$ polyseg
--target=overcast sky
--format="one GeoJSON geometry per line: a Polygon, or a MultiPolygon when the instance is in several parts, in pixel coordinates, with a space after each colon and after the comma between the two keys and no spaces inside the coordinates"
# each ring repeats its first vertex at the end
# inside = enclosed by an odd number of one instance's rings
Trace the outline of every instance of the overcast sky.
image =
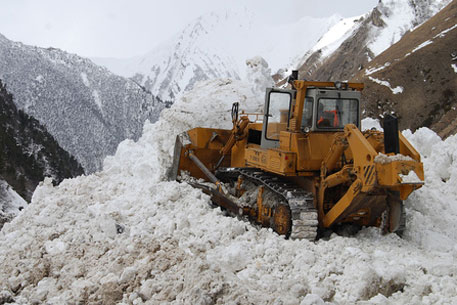
{"type": "Polygon", "coordinates": [[[305,16],[324,17],[336,14],[346,17],[361,15],[376,6],[378,0],[325,0],[319,1],[303,0],[144,0],[1,0],[0,8],[0,33],[12,40],[43,47],[55,47],[87,57],[127,57],[144,54],[160,42],[181,30],[185,25],[197,17],[207,12],[229,8],[246,8],[257,13],[261,19],[274,23],[283,23],[296,20],[305,16]]]}

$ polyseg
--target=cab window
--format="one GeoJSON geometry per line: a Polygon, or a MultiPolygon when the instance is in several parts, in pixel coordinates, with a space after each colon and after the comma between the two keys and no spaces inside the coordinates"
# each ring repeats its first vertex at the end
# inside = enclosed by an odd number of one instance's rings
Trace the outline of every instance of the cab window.
{"type": "Polygon", "coordinates": [[[304,106],[302,120],[302,124],[301,129],[310,128],[312,127],[313,109],[313,105],[314,99],[311,97],[306,97],[304,106]]]}
{"type": "Polygon", "coordinates": [[[289,120],[290,116],[290,106],[292,99],[291,93],[286,92],[271,92],[269,96],[269,101],[268,112],[266,117],[267,123],[267,127],[266,138],[270,140],[279,140],[280,131],[284,131],[287,130],[289,120]]]}
{"type": "Polygon", "coordinates": [[[316,126],[323,129],[343,129],[346,124],[354,124],[358,127],[358,99],[344,99],[320,98],[318,104],[318,108],[316,126]]]}

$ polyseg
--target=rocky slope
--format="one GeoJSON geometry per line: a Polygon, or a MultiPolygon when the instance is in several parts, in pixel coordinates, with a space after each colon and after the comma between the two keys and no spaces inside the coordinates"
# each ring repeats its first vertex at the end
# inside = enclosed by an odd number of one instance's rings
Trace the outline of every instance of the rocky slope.
{"type": "Polygon", "coordinates": [[[431,128],[441,136],[446,137],[457,132],[457,109],[457,47],[455,43],[457,39],[457,0],[454,1],[425,23],[413,31],[406,33],[402,39],[373,60],[366,69],[358,73],[354,80],[365,82],[366,88],[363,92],[365,102],[366,116],[379,117],[386,113],[395,113],[400,119],[400,129],[410,128],[414,130],[423,126],[431,128]]]}
{"type": "Polygon", "coordinates": [[[32,194],[39,182],[46,177],[51,177],[57,184],[65,178],[74,177],[83,173],[83,169],[73,157],[61,148],[55,140],[37,120],[29,116],[22,111],[17,109],[13,101],[13,97],[6,90],[0,80],[0,180],[7,181],[1,185],[2,187],[0,202],[1,202],[0,210],[4,210],[7,202],[5,197],[8,195],[6,184],[7,183],[23,198],[30,202],[32,194]]]}
{"type": "Polygon", "coordinates": [[[116,75],[84,58],[55,49],[46,49],[34,47],[11,41],[0,34],[0,77],[14,96],[14,101],[17,107],[41,122],[64,149],[71,153],[82,165],[87,172],[93,172],[101,167],[103,159],[109,154],[113,154],[119,142],[127,138],[138,139],[145,120],[155,121],[160,111],[164,106],[142,87],[132,81],[116,75]]]}
{"type": "Polygon", "coordinates": [[[380,0],[376,8],[370,13],[355,21],[350,19],[346,20],[346,24],[341,24],[325,35],[337,37],[324,43],[324,39],[303,56],[299,69],[301,77],[311,80],[348,80],[365,67],[370,61],[399,40],[408,32],[424,22],[434,15],[451,1],[449,0],[413,0],[409,1],[389,0],[380,0]],[[344,33],[335,33],[342,29],[344,33]]]}

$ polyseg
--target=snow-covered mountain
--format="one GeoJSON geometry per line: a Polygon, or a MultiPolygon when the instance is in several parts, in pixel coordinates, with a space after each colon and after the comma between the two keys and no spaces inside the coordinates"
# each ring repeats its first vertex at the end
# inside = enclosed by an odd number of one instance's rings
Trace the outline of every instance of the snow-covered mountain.
{"type": "MultiPolygon", "coordinates": [[[[73,157],[59,146],[57,142],[47,131],[45,127],[32,117],[17,109],[13,101],[13,97],[7,92],[0,79],[0,180],[5,180],[21,197],[29,202],[36,187],[45,177],[49,177],[53,179],[55,183],[59,183],[65,178],[70,178],[83,174],[83,169],[73,157]]],[[[2,198],[2,194],[0,194],[0,200],[6,202],[7,198],[2,198]]],[[[0,211],[3,205],[0,202],[0,211]]]]}
{"type": "Polygon", "coordinates": [[[76,157],[88,173],[100,168],[103,160],[108,155],[114,153],[118,143],[127,138],[138,139],[145,120],[155,121],[160,111],[164,106],[143,88],[133,81],[113,74],[105,68],[96,65],[87,59],[52,48],[46,49],[34,47],[11,41],[0,34],[0,77],[6,85],[8,91],[14,95],[14,101],[18,108],[38,119],[56,139],[62,147],[76,157]]]}
{"type": "Polygon", "coordinates": [[[163,110],[160,120],[153,124],[146,123],[142,137],[136,143],[128,139],[121,143],[115,155],[106,159],[104,169],[98,173],[67,180],[55,187],[46,179],[36,191],[31,204],[11,222],[6,224],[0,234],[0,296],[5,303],[40,304],[300,304],[455,304],[457,300],[457,279],[456,275],[457,239],[457,135],[443,140],[425,127],[414,134],[408,131],[404,133],[421,152],[425,166],[426,184],[406,200],[407,227],[404,240],[393,234],[383,236],[377,228],[369,228],[352,237],[332,236],[314,243],[306,240],[287,240],[268,229],[258,229],[241,220],[225,216],[220,209],[211,208],[208,196],[188,184],[167,181],[166,172],[171,163],[176,134],[196,126],[230,127],[230,104],[239,99],[242,108],[251,107],[258,108],[261,104],[247,83],[235,80],[222,79],[199,83],[195,89],[182,95],[171,108],[163,110]]]}
{"type": "Polygon", "coordinates": [[[245,11],[227,11],[207,14],[197,19],[168,41],[163,43],[147,54],[126,60],[96,58],[92,59],[97,63],[106,66],[114,72],[127,77],[131,77],[163,100],[173,101],[179,92],[191,89],[196,82],[221,77],[228,77],[236,79],[245,79],[245,72],[246,59],[259,55],[266,60],[274,73],[280,69],[287,69],[300,58],[299,55],[303,54],[318,42],[316,41],[342,18],[336,15],[326,18],[317,18],[305,17],[294,23],[273,26],[259,20],[253,12],[245,11]]]}
{"type": "Polygon", "coordinates": [[[409,1],[397,0],[380,0],[377,6],[370,12],[360,18],[351,18],[342,20],[323,36],[321,40],[302,57],[299,69],[301,76],[307,79],[320,80],[349,80],[370,61],[401,39],[404,35],[429,19],[452,1],[450,0],[413,0],[409,1]]]}

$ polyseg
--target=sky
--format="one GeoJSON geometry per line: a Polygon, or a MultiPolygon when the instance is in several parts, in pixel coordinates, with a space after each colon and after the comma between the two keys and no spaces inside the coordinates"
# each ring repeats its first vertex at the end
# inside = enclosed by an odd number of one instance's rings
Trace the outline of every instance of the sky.
{"type": "Polygon", "coordinates": [[[145,54],[157,45],[181,30],[191,21],[206,13],[228,9],[239,9],[246,8],[256,13],[258,17],[269,23],[279,24],[295,21],[306,16],[317,17],[327,17],[337,13],[345,18],[364,14],[376,6],[378,0],[325,0],[316,5],[316,1],[308,0],[163,0],[21,0],[0,0],[0,33],[9,39],[31,45],[59,48],[69,52],[88,57],[108,57],[124,58],[145,54]]]}

